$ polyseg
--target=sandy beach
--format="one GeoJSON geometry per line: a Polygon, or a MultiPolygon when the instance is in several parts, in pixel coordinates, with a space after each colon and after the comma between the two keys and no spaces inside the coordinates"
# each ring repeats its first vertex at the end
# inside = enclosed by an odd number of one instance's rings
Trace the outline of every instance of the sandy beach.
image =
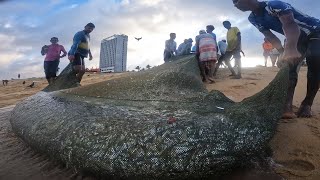
{"type": "MultiPolygon", "coordinates": [[[[18,138],[13,134],[9,121],[10,112],[15,104],[43,89],[48,84],[44,78],[35,78],[33,79],[10,80],[7,86],[0,86],[0,179],[93,179],[89,177],[83,177],[78,173],[54,163],[50,161],[43,156],[34,152],[18,138]],[[36,84],[34,88],[27,87],[33,80],[36,84]],[[23,85],[23,81],[27,82],[23,85]]],[[[299,118],[292,120],[280,120],[277,131],[270,144],[273,151],[274,171],[285,179],[300,180],[316,180],[320,179],[320,95],[318,94],[314,102],[313,109],[314,117],[309,119],[299,118]]],[[[228,78],[229,73],[227,69],[221,69],[216,78],[216,83],[207,85],[207,90],[218,90],[234,101],[240,101],[255,94],[260,91],[270,83],[278,71],[278,68],[274,68],[256,67],[243,69],[243,79],[237,80],[228,78]]],[[[294,105],[298,108],[305,95],[306,91],[306,81],[307,67],[302,67],[300,72],[299,79],[294,100],[294,105]]],[[[85,74],[82,84],[83,86],[98,82],[129,75],[129,73],[121,74],[85,74]]],[[[237,178],[238,179],[251,179],[245,177],[237,178]]]]}

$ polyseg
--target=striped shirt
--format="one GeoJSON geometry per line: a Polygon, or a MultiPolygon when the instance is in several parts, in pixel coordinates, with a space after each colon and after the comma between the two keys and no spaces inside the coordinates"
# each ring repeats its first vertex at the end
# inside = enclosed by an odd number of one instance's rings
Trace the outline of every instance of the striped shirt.
{"type": "Polygon", "coordinates": [[[198,45],[197,45],[199,48],[198,53],[200,53],[200,54],[199,58],[200,62],[212,61],[216,61],[217,59],[217,46],[215,42],[215,40],[212,35],[208,34],[200,34],[202,35],[198,35],[196,38],[198,45]]]}
{"type": "Polygon", "coordinates": [[[299,26],[300,30],[304,31],[307,35],[310,35],[311,33],[320,31],[320,20],[305,14],[296,9],[289,4],[281,1],[276,1],[272,0],[274,1],[268,1],[260,2],[260,6],[263,10],[263,11],[262,15],[257,15],[252,12],[249,17],[249,21],[260,31],[262,32],[268,30],[272,30],[277,32],[281,34],[284,34],[282,27],[282,23],[280,21],[279,17],[284,14],[293,13],[294,19],[298,26],[299,26]]]}

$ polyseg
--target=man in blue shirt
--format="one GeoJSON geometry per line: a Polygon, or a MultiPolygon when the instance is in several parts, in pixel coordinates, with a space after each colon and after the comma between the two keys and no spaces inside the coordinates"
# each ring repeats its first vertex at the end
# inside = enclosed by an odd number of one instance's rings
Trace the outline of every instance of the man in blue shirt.
{"type": "MultiPolygon", "coordinates": [[[[215,70],[213,76],[216,76],[217,72],[219,68],[223,63],[224,58],[227,48],[227,44],[225,39],[222,40],[218,42],[218,46],[220,54],[220,57],[218,58],[218,62],[215,68],[215,70]]],[[[231,63],[230,65],[230,61],[229,63],[229,64],[232,69],[231,63]]]]}
{"type": "Polygon", "coordinates": [[[217,41],[216,38],[216,34],[212,32],[216,29],[215,28],[213,25],[207,25],[206,27],[206,31],[207,33],[212,35],[215,41],[217,41]]]}
{"type": "Polygon", "coordinates": [[[89,40],[90,42],[90,34],[96,26],[92,23],[89,23],[85,26],[83,31],[80,31],[75,34],[73,39],[73,43],[69,52],[68,53],[68,58],[73,65],[73,68],[76,74],[76,77],[80,83],[85,72],[85,65],[84,58],[88,57],[89,54],[89,60],[92,60],[92,55],[90,49],[89,40]]]}
{"type": "Polygon", "coordinates": [[[292,109],[292,103],[298,76],[299,63],[306,57],[308,66],[307,87],[307,94],[300,107],[297,113],[298,117],[312,117],[311,109],[314,99],[319,89],[320,81],[320,20],[317,19],[304,14],[297,10],[289,4],[281,1],[264,1],[260,2],[257,0],[233,0],[233,4],[241,11],[252,11],[248,19],[272,44],[280,53],[283,53],[282,60],[289,62],[290,72],[289,78],[290,79],[287,102],[283,116],[283,118],[291,119],[296,117],[292,109]],[[281,41],[270,31],[272,30],[286,36],[286,42],[283,48],[281,42],[281,41]]]}
{"type": "Polygon", "coordinates": [[[188,42],[188,39],[185,39],[184,42],[179,45],[177,51],[177,55],[179,56],[183,55],[185,48],[188,42]]]}
{"type": "MultiPolygon", "coordinates": [[[[206,31],[207,33],[212,35],[216,43],[216,45],[217,45],[217,41],[216,34],[212,32],[216,29],[215,28],[213,25],[207,25],[206,27],[206,31]]],[[[219,51],[218,46],[217,47],[217,53],[219,51]]]]}

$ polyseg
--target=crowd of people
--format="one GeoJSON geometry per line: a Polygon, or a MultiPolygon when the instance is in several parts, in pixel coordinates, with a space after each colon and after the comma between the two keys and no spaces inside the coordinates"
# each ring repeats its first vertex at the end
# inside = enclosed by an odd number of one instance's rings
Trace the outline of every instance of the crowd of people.
{"type": "MultiPolygon", "coordinates": [[[[249,19],[250,23],[256,27],[265,37],[265,41],[263,45],[265,61],[265,66],[267,66],[267,60],[269,56],[274,67],[277,61],[286,61],[290,68],[289,76],[289,81],[288,94],[283,114],[283,118],[292,119],[296,117],[312,117],[311,108],[312,104],[320,86],[320,52],[318,48],[320,48],[320,20],[302,13],[288,3],[281,1],[236,0],[233,0],[233,3],[236,8],[244,12],[248,11],[251,12],[249,19]],[[293,113],[292,103],[298,76],[298,72],[304,59],[306,59],[306,63],[308,67],[307,84],[307,93],[298,110],[297,114],[293,113]],[[280,40],[272,31],[276,32],[285,36],[286,43],[282,44],[280,40]]],[[[241,78],[241,33],[237,27],[232,27],[230,22],[226,21],[222,23],[228,30],[227,37],[227,41],[220,41],[216,44],[216,37],[210,29],[206,31],[201,30],[196,38],[196,46],[190,50],[196,53],[196,57],[199,63],[202,78],[204,82],[213,82],[212,76],[216,74],[220,65],[224,62],[231,72],[231,76],[235,78],[241,78]],[[230,66],[230,60],[232,56],[235,60],[235,65],[237,72],[230,66]],[[220,48],[220,56],[218,54],[220,48]]],[[[164,54],[166,62],[170,61],[170,57],[177,55],[175,48],[176,43],[174,41],[176,35],[175,34],[166,42],[166,46],[164,54]],[[168,49],[169,41],[172,46],[168,49]]]]}
{"type": "Polygon", "coordinates": [[[195,38],[195,44],[192,48],[192,38],[186,39],[179,45],[178,50],[175,40],[176,36],[175,32],[170,34],[170,39],[165,42],[164,57],[165,63],[170,61],[171,57],[178,56],[187,55],[191,53],[195,53],[198,61],[201,74],[204,83],[214,83],[213,76],[215,76],[220,66],[224,63],[229,69],[231,73],[232,78],[237,79],[241,79],[241,55],[240,53],[244,54],[241,48],[241,35],[240,30],[236,27],[232,27],[230,21],[224,21],[223,26],[228,30],[227,35],[227,40],[222,40],[217,43],[217,38],[214,32],[215,28],[213,25],[207,25],[205,30],[200,30],[198,35],[195,38]],[[235,65],[236,66],[232,67],[230,62],[231,58],[235,59],[235,65]],[[234,67],[236,70],[235,72],[234,67]]]}

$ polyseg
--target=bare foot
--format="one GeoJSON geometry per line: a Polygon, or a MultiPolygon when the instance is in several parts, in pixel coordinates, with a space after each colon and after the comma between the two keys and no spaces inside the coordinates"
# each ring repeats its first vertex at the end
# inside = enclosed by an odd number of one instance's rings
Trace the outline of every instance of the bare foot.
{"type": "Polygon", "coordinates": [[[299,109],[297,115],[298,113],[298,117],[305,118],[310,118],[312,117],[311,106],[307,105],[301,105],[299,109]]]}
{"type": "Polygon", "coordinates": [[[205,84],[213,84],[214,82],[206,80],[207,81],[202,82],[205,84]]]}
{"type": "Polygon", "coordinates": [[[293,113],[295,112],[290,111],[288,112],[284,112],[282,115],[282,119],[294,119],[298,117],[293,113]]]}
{"type": "Polygon", "coordinates": [[[208,83],[210,82],[206,79],[205,78],[202,82],[207,84],[208,83]]]}
{"type": "Polygon", "coordinates": [[[215,83],[215,82],[212,78],[208,78],[208,79],[211,83],[215,83]]]}

